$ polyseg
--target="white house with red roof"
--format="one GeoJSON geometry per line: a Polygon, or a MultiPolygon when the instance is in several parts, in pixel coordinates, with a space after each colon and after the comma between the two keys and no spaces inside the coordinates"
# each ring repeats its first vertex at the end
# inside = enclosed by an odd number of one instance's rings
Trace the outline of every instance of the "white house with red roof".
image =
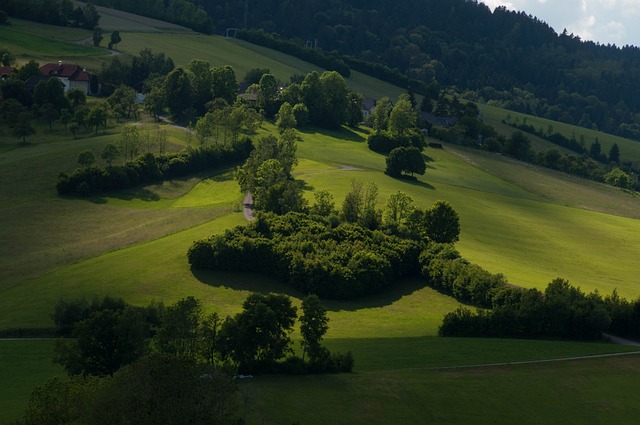
{"type": "Polygon", "coordinates": [[[59,79],[64,85],[64,89],[65,93],[72,89],[81,89],[85,94],[97,94],[91,92],[90,88],[91,74],[84,68],[74,64],[66,64],[61,61],[57,63],[49,63],[40,67],[42,75],[59,79]]]}

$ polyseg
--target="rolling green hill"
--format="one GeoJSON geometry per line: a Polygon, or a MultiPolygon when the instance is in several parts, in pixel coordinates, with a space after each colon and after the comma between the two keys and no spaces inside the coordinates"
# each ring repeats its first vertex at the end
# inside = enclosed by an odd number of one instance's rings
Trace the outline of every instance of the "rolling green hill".
{"type": "MultiPolygon", "coordinates": [[[[57,197],[54,186],[58,171],[74,169],[78,153],[89,148],[97,152],[117,138],[120,128],[111,126],[96,137],[86,134],[75,140],[59,126],[51,132],[42,125],[27,147],[18,146],[5,127],[0,130],[0,222],[9,224],[0,228],[0,257],[0,329],[49,327],[52,305],[61,297],[119,296],[136,305],[161,300],[168,304],[188,295],[199,297],[208,309],[224,316],[237,312],[249,291],[282,292],[300,302],[302,295],[272,279],[250,274],[194,273],[187,264],[186,251],[193,241],[245,222],[238,208],[242,195],[228,170],[215,170],[208,174],[84,200],[57,197]]],[[[251,397],[250,417],[256,422],[267,416],[269,423],[328,423],[323,413],[333,405],[352,423],[460,423],[474,417],[479,423],[514,422],[523,414],[545,424],[558,417],[583,423],[610,416],[614,422],[624,423],[638,412],[629,399],[639,388],[632,372],[638,370],[638,359],[583,361],[564,368],[564,364],[446,370],[427,369],[433,367],[552,358],[623,350],[612,345],[530,341],[449,340],[434,337],[444,314],[458,307],[457,301],[429,289],[418,279],[400,282],[394,289],[356,302],[327,301],[331,323],[326,343],[334,349],[356,353],[356,374],[336,377],[265,377],[241,386],[251,397]],[[550,398],[558,400],[548,412],[541,411],[550,398]]],[[[330,189],[339,205],[353,178],[377,183],[379,190],[378,206],[383,207],[387,197],[400,189],[411,195],[417,206],[426,207],[439,198],[448,200],[461,215],[462,231],[458,247],[464,256],[491,271],[504,273],[513,284],[541,288],[558,275],[587,291],[596,289],[605,294],[616,288],[623,297],[636,298],[640,292],[636,269],[640,235],[640,198],[634,194],[521,163],[501,156],[452,146],[424,151],[431,159],[426,174],[413,183],[384,176],[384,157],[366,148],[367,129],[332,131],[304,130],[298,149],[300,163],[294,176],[304,182],[309,200],[315,190],[330,189]]],[[[208,59],[213,65],[233,64],[239,76],[253,67],[268,67],[282,79],[314,69],[311,65],[243,42],[176,30],[171,33],[123,32],[119,50],[130,55],[147,46],[162,51],[182,65],[193,57],[208,59]]],[[[396,96],[401,90],[356,73],[348,83],[371,96],[396,96]]],[[[176,151],[190,143],[186,132],[160,125],[169,132],[169,148],[176,151]]],[[[0,341],[1,365],[20,363],[19,349],[0,341]]],[[[86,34],[70,34],[53,42],[57,49],[86,34]]],[[[501,121],[504,111],[483,109],[485,119],[501,121]]],[[[46,31],[39,25],[24,23],[21,30],[36,35],[46,31]]],[[[47,348],[40,348],[34,362],[43,362],[47,348]]],[[[258,133],[273,133],[275,128],[267,122],[258,133]]],[[[87,58],[82,50],[71,56],[79,62],[87,58]]],[[[123,14],[119,19],[135,22],[135,17],[123,14]]],[[[31,378],[23,386],[24,395],[33,382],[31,378]]],[[[154,130],[159,124],[144,122],[144,126],[154,130]]],[[[32,374],[33,367],[24,364],[25,374],[32,374]]]]}

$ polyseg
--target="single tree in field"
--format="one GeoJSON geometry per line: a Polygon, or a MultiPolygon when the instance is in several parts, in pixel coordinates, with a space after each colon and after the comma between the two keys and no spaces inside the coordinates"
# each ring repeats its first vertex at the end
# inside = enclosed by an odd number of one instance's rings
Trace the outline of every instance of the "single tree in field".
{"type": "Polygon", "coordinates": [[[315,295],[308,295],[302,302],[302,309],[303,313],[300,319],[300,331],[303,339],[302,343],[303,349],[303,361],[307,353],[311,362],[319,359],[326,350],[326,349],[320,345],[324,335],[329,328],[326,308],[322,305],[319,298],[315,295]]]}
{"type": "Polygon", "coordinates": [[[80,153],[77,160],[78,164],[86,168],[88,168],[95,164],[96,160],[93,151],[89,150],[85,150],[80,153]]]}
{"type": "Polygon", "coordinates": [[[49,103],[46,103],[39,108],[39,111],[41,118],[48,122],[49,128],[51,131],[53,122],[60,118],[60,112],[55,108],[53,104],[49,103]]]}
{"type": "Polygon", "coordinates": [[[428,238],[433,241],[439,243],[453,243],[459,241],[460,225],[458,214],[447,201],[438,200],[434,203],[431,208],[426,210],[424,216],[424,220],[425,232],[428,238]]]}
{"type": "Polygon", "coordinates": [[[31,114],[24,112],[18,116],[18,120],[13,129],[13,135],[15,138],[22,139],[22,144],[26,144],[26,137],[30,135],[35,134],[35,129],[31,125],[31,114]]]}
{"type": "Polygon", "coordinates": [[[405,172],[413,175],[415,173],[422,175],[426,172],[426,164],[421,152],[418,148],[411,146],[409,147],[400,147],[392,150],[386,160],[386,166],[385,173],[390,176],[395,177],[400,177],[405,172]]]}
{"type": "Polygon", "coordinates": [[[92,36],[94,47],[98,47],[103,39],[102,30],[100,27],[95,27],[93,30],[93,36],[92,36]]]}
{"type": "Polygon", "coordinates": [[[95,134],[97,135],[98,130],[102,125],[102,127],[106,126],[108,115],[107,110],[103,107],[99,105],[91,108],[87,117],[87,122],[88,126],[95,129],[95,134]]]}
{"type": "Polygon", "coordinates": [[[111,34],[109,46],[109,49],[115,48],[116,45],[121,42],[121,37],[119,33],[119,31],[113,31],[111,34]]]}

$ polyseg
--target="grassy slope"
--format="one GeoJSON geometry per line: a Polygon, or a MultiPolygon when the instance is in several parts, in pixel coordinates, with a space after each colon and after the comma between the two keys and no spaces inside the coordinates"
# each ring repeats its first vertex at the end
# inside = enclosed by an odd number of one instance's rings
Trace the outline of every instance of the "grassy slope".
{"type": "MultiPolygon", "coordinates": [[[[555,132],[558,132],[569,138],[575,137],[579,142],[583,137],[587,150],[596,139],[601,143],[603,153],[608,154],[609,150],[614,143],[618,144],[620,151],[620,157],[622,161],[636,161],[640,160],[640,142],[608,134],[598,131],[579,127],[559,122],[553,121],[503,109],[487,105],[480,105],[481,117],[488,124],[494,126],[501,134],[508,135],[518,130],[513,127],[503,124],[502,121],[510,115],[512,121],[518,118],[521,124],[526,118],[526,123],[533,126],[537,129],[543,129],[545,132],[551,126],[555,132]]],[[[545,150],[553,148],[575,155],[576,153],[562,148],[549,142],[532,135],[528,135],[533,141],[534,150],[545,150]]]]}

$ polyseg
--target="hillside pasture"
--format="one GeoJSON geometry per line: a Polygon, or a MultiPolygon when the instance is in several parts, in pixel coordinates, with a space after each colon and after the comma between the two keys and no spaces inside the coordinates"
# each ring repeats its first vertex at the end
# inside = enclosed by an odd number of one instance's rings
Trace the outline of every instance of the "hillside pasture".
{"type": "Polygon", "coordinates": [[[84,66],[97,66],[102,58],[109,57],[110,51],[92,46],[86,46],[74,42],[86,37],[91,37],[91,31],[53,26],[16,20],[12,20],[12,26],[0,26],[0,47],[7,49],[16,56],[16,61],[21,65],[32,59],[43,65],[44,63],[61,61],[71,63],[79,63],[84,66]]]}
{"type": "MultiPolygon", "coordinates": [[[[6,218],[17,223],[7,236],[15,242],[13,248],[7,247],[3,261],[10,273],[5,281],[0,310],[7,312],[0,320],[0,327],[47,327],[49,310],[58,298],[115,294],[139,305],[155,300],[171,302],[188,295],[215,301],[211,308],[225,315],[237,311],[248,290],[280,291],[301,297],[278,282],[255,275],[233,275],[190,271],[185,255],[192,242],[244,222],[236,207],[241,195],[229,172],[213,177],[201,176],[87,200],[57,198],[50,182],[55,169],[86,147],[68,142],[41,146],[42,155],[35,155],[39,146],[32,147],[33,154],[19,162],[3,170],[29,169],[26,164],[42,161],[44,166],[31,178],[33,194],[24,196],[22,208],[3,210],[6,218]],[[43,242],[35,249],[33,241],[37,234],[43,242]]],[[[526,180],[516,184],[505,180],[479,167],[473,151],[425,150],[430,159],[427,173],[415,181],[393,179],[383,174],[384,157],[367,149],[364,131],[345,130],[331,134],[304,131],[298,147],[300,163],[296,178],[302,181],[311,201],[313,192],[325,189],[333,193],[338,208],[354,179],[375,182],[379,187],[378,207],[383,208],[388,196],[400,189],[411,196],[416,206],[427,208],[437,199],[447,199],[461,215],[462,233],[458,247],[464,256],[494,273],[504,273],[512,284],[543,289],[550,280],[560,276],[586,291],[597,289],[606,295],[616,288],[623,297],[636,298],[638,293],[635,269],[636,247],[640,245],[640,221],[557,204],[527,188],[526,180]]],[[[389,335],[412,336],[435,333],[442,316],[458,305],[424,288],[419,280],[397,288],[396,295],[380,294],[380,298],[355,307],[343,302],[332,306],[333,337],[389,335]]],[[[597,190],[584,185],[582,197],[597,197],[597,190]]],[[[87,140],[98,145],[109,139],[105,136],[87,140]]],[[[27,151],[16,150],[9,155],[19,157],[27,151]]],[[[262,132],[275,130],[267,124],[262,132]]]]}
{"type": "MultiPolygon", "coordinates": [[[[612,145],[616,143],[620,150],[620,160],[625,161],[640,161],[640,142],[609,134],[598,131],[521,113],[482,104],[479,105],[481,117],[486,123],[499,129],[506,136],[518,130],[501,122],[510,116],[510,123],[517,119],[521,124],[525,122],[537,129],[541,129],[546,132],[550,128],[570,139],[574,137],[579,141],[584,138],[585,147],[588,151],[592,143],[597,139],[601,145],[601,151],[607,155],[612,145]]],[[[576,155],[576,153],[565,149],[532,135],[526,134],[533,140],[537,140],[536,150],[545,150],[553,148],[576,155]]]]}

